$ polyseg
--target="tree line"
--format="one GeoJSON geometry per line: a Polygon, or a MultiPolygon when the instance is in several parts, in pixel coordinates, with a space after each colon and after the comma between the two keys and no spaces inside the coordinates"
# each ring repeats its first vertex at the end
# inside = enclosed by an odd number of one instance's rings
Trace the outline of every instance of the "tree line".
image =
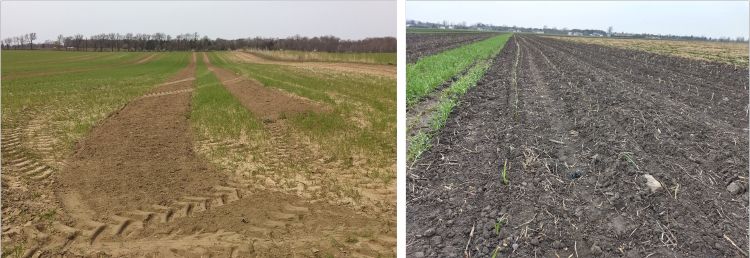
{"type": "Polygon", "coordinates": [[[333,36],[308,37],[296,36],[285,38],[264,38],[260,37],[237,39],[211,39],[206,36],[201,36],[197,33],[187,33],[174,36],[163,33],[146,34],[140,33],[135,34],[105,33],[93,35],[87,37],[81,34],[77,34],[69,36],[59,35],[56,40],[48,40],[42,43],[33,43],[36,38],[36,33],[31,33],[21,36],[2,39],[2,49],[53,49],[71,51],[184,51],[231,50],[249,48],[268,50],[290,50],[336,52],[396,52],[396,37],[387,37],[369,38],[358,40],[346,40],[333,36]]]}
{"type": "Polygon", "coordinates": [[[720,41],[721,42],[747,42],[748,39],[741,37],[732,38],[728,37],[712,37],[689,35],[683,35],[636,33],[613,32],[611,25],[607,31],[592,29],[572,29],[543,26],[542,28],[511,26],[503,25],[499,26],[490,24],[478,23],[467,25],[466,22],[452,23],[445,21],[440,23],[436,22],[425,22],[414,20],[407,20],[406,24],[410,28],[450,29],[457,29],[485,31],[512,32],[537,33],[559,35],[605,36],[619,38],[661,39],[680,40],[720,41]]]}
{"type": "Polygon", "coordinates": [[[16,46],[16,48],[24,48],[33,49],[33,41],[36,40],[36,33],[30,33],[22,35],[6,38],[1,41],[2,43],[2,48],[7,50],[6,46],[16,46]]]}

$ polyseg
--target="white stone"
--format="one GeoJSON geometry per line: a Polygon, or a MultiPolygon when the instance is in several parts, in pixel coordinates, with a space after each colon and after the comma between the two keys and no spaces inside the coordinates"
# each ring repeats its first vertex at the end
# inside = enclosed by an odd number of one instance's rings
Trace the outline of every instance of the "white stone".
{"type": "Polygon", "coordinates": [[[642,176],[646,179],[646,184],[653,194],[654,193],[658,191],[662,188],[662,184],[651,175],[650,174],[646,174],[642,176]]]}

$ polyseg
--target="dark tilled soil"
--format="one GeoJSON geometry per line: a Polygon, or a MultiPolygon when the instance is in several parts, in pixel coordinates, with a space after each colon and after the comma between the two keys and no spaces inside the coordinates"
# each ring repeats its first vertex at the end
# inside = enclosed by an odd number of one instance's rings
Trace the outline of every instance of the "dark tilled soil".
{"type": "Polygon", "coordinates": [[[465,256],[489,258],[496,249],[500,256],[582,257],[741,257],[748,248],[747,179],[747,98],[748,70],[717,64],[598,46],[579,44],[532,36],[513,36],[479,85],[465,96],[428,152],[408,171],[407,200],[407,252],[408,256],[447,257],[465,256]],[[652,192],[646,184],[646,175],[652,175],[664,187],[652,192]],[[502,184],[500,172],[507,159],[509,185],[502,184]],[[512,72],[518,55],[517,72],[512,72]],[[503,225],[495,222],[507,218],[503,225]]]}
{"type": "Polygon", "coordinates": [[[416,62],[423,57],[435,54],[467,44],[488,38],[494,35],[498,35],[495,33],[407,33],[407,63],[411,64],[416,62]]]}

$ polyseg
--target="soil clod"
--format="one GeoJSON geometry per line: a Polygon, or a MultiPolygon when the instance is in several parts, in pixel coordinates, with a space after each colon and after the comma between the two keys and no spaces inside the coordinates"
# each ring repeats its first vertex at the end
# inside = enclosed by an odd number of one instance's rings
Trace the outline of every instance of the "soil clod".
{"type": "Polygon", "coordinates": [[[745,190],[743,184],[738,181],[734,181],[727,186],[727,191],[734,195],[740,194],[744,192],[745,190]]]}

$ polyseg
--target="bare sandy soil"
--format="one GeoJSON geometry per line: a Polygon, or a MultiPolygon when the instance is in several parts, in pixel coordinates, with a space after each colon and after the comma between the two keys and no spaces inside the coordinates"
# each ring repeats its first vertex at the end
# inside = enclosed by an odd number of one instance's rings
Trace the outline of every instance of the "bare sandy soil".
{"type": "Polygon", "coordinates": [[[341,72],[361,73],[371,75],[383,76],[391,78],[395,78],[396,74],[396,67],[389,65],[364,64],[350,63],[317,62],[302,62],[280,61],[264,59],[251,53],[243,52],[234,52],[233,58],[241,62],[264,64],[288,65],[310,70],[322,69],[341,72]]]}
{"type": "Polygon", "coordinates": [[[263,160],[265,166],[280,173],[267,177],[266,184],[258,184],[244,175],[220,169],[202,155],[199,150],[222,144],[242,153],[245,147],[223,142],[194,141],[190,121],[191,99],[195,85],[196,62],[200,54],[195,54],[187,68],[103,120],[77,145],[73,154],[54,166],[48,158],[19,151],[18,146],[45,148],[43,135],[28,136],[38,126],[32,121],[20,129],[2,132],[3,176],[3,197],[12,200],[3,209],[3,225],[13,225],[3,227],[3,243],[25,243],[18,256],[27,257],[287,257],[303,256],[370,257],[392,256],[395,251],[395,226],[392,218],[377,215],[395,213],[391,206],[360,202],[359,206],[326,193],[340,182],[324,183],[334,174],[341,183],[355,181],[360,185],[372,184],[372,189],[365,189],[366,200],[392,203],[396,192],[382,190],[384,186],[369,182],[335,163],[327,163],[315,151],[316,147],[292,134],[282,114],[309,112],[328,112],[324,105],[274,89],[264,87],[257,82],[209,64],[210,69],[246,108],[263,119],[272,148],[263,160]],[[289,178],[289,173],[280,172],[301,166],[309,166],[324,172],[311,178],[289,178]],[[25,213],[50,214],[48,219],[35,220],[19,226],[25,213]],[[287,188],[282,180],[304,183],[302,188],[287,188]],[[372,207],[382,207],[376,213],[372,207]]]}

